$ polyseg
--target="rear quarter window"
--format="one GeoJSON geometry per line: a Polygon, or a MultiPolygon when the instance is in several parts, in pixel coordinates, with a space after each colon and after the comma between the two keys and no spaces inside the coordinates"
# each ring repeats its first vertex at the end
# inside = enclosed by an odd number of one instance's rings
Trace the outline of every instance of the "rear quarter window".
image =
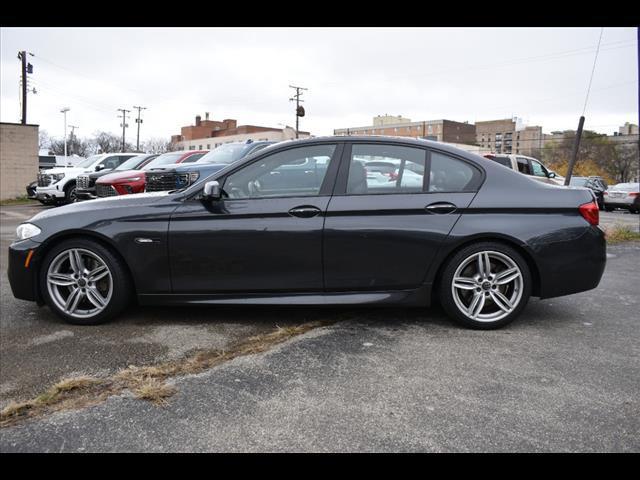
{"type": "Polygon", "coordinates": [[[440,152],[432,151],[430,157],[430,169],[428,183],[428,192],[462,192],[477,191],[482,181],[482,174],[480,169],[464,161],[440,152]]]}

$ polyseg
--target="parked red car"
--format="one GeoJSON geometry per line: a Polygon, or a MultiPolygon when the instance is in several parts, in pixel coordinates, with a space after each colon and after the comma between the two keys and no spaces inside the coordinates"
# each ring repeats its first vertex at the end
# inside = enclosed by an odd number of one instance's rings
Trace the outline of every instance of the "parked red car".
{"type": "Polygon", "coordinates": [[[189,151],[170,152],[161,155],[145,165],[139,170],[131,170],[109,174],[99,178],[96,182],[96,193],[98,197],[102,197],[141,193],[145,191],[146,176],[145,172],[155,168],[163,168],[170,165],[189,162],[194,162],[206,154],[208,150],[193,150],[189,151]]]}

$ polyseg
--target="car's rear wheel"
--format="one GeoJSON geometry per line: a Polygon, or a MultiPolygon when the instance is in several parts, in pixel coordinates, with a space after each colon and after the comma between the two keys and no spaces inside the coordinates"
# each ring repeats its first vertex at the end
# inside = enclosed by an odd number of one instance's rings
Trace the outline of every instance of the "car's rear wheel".
{"type": "Polygon", "coordinates": [[[48,306],[57,314],[70,323],[85,325],[104,323],[122,311],[130,301],[131,281],[125,267],[120,259],[109,250],[97,242],[86,239],[74,239],[62,243],[53,248],[45,257],[40,272],[41,291],[48,306]]]}
{"type": "Polygon", "coordinates": [[[442,274],[439,286],[439,293],[442,306],[451,317],[467,327],[479,329],[492,329],[501,327],[513,321],[525,307],[531,292],[531,274],[525,260],[515,249],[497,242],[483,242],[466,247],[454,255],[447,264],[442,274]]]}

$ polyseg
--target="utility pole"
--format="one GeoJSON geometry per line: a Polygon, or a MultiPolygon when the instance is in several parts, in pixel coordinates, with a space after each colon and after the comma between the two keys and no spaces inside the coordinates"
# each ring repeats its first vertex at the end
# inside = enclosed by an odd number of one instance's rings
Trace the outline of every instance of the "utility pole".
{"type": "Polygon", "coordinates": [[[67,150],[67,112],[71,110],[70,109],[69,107],[65,107],[59,112],[63,113],[64,117],[64,150],[65,162],[66,164],[67,150]]]}
{"type": "Polygon", "coordinates": [[[126,122],[127,118],[128,118],[127,113],[131,112],[129,111],[131,110],[122,109],[116,109],[121,112],[122,112],[122,122],[120,126],[122,127],[122,152],[125,152],[125,129],[129,126],[126,122]]]}
{"type": "Polygon", "coordinates": [[[570,182],[572,174],[577,158],[578,151],[582,133],[585,119],[582,115],[579,120],[578,130],[577,130],[575,139],[574,140],[574,144],[572,149],[572,153],[568,167],[567,173],[565,176],[565,180],[564,185],[568,186],[570,182]]]}
{"type": "Polygon", "coordinates": [[[304,107],[300,106],[300,102],[305,102],[299,98],[302,95],[301,90],[307,90],[309,89],[297,86],[288,85],[289,87],[295,89],[296,93],[293,97],[288,100],[296,102],[296,140],[299,136],[299,117],[305,116],[305,112],[304,107]]]}
{"type": "MultiPolygon", "coordinates": [[[[22,100],[21,104],[22,108],[21,123],[26,125],[27,119],[27,74],[33,73],[33,66],[27,62],[27,52],[25,51],[18,52],[18,57],[21,61],[21,96],[22,100]]],[[[30,56],[34,54],[29,53],[30,56]]],[[[35,88],[34,91],[35,94],[35,88]]]]}
{"type": "MultiPolygon", "coordinates": [[[[74,141],[75,135],[74,137],[74,133],[75,129],[80,128],[77,126],[69,125],[69,128],[71,128],[70,140],[71,144],[71,150],[73,150],[74,141]]],[[[73,155],[73,151],[69,152],[73,155]]]]}
{"type": "Polygon", "coordinates": [[[146,107],[136,106],[132,107],[139,110],[138,111],[138,116],[136,120],[135,120],[137,124],[137,134],[136,151],[139,151],[139,139],[140,127],[143,121],[140,117],[141,111],[142,110],[146,109],[146,107]]]}

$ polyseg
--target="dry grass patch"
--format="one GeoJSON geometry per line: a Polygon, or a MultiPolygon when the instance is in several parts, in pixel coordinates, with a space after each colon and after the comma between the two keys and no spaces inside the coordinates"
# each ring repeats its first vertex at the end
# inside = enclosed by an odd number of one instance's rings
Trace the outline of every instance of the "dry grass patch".
{"type": "Polygon", "coordinates": [[[332,324],[339,320],[310,322],[295,326],[282,328],[278,327],[272,332],[251,337],[234,345],[226,350],[211,350],[201,351],[180,360],[173,360],[150,366],[130,366],[109,377],[100,379],[95,377],[83,376],[68,378],[57,383],[33,399],[18,403],[13,401],[0,412],[0,428],[12,425],[23,419],[64,410],[71,410],[99,404],[111,396],[120,394],[126,390],[130,390],[136,398],[147,400],[157,405],[166,405],[168,397],[174,394],[176,390],[173,386],[166,385],[165,381],[170,378],[183,375],[200,373],[234,358],[263,352],[276,345],[315,328],[332,324]]]}
{"type": "Polygon", "coordinates": [[[608,243],[619,243],[627,241],[640,240],[640,233],[627,225],[615,225],[605,229],[606,235],[606,239],[608,243]]]}
{"type": "Polygon", "coordinates": [[[150,378],[139,383],[137,387],[133,388],[133,393],[137,398],[150,401],[157,405],[165,405],[169,402],[165,399],[171,396],[176,392],[176,389],[157,379],[153,378],[150,378]]]}

